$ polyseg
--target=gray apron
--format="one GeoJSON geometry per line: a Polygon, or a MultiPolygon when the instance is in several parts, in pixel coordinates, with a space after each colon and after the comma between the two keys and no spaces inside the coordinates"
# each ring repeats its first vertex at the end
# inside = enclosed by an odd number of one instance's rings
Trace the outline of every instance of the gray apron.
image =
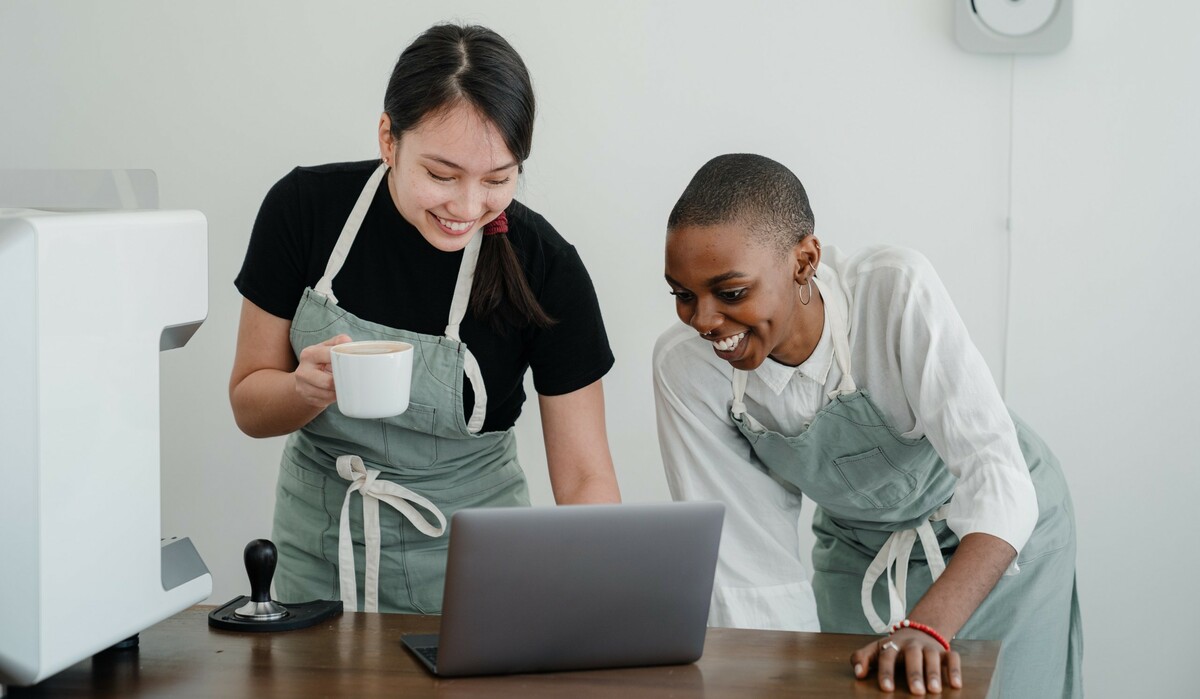
{"type": "MultiPolygon", "coordinates": [[[[355,317],[339,307],[331,288],[388,167],[382,164],[367,181],[338,239],[321,281],[305,291],[291,325],[290,340],[297,357],[304,348],[344,332],[356,340],[401,340],[415,346],[409,409],[399,416],[381,419],[346,418],[333,403],[304,427],[290,435],[283,450],[272,535],[280,553],[275,582],[277,597],[286,602],[341,598],[348,610],[435,614],[441,611],[447,545],[446,518],[459,509],[480,506],[528,506],[527,481],[519,464],[513,430],[480,434],[486,411],[487,394],[477,362],[458,335],[466,311],[482,234],[477,231],[464,251],[445,336],[426,335],[392,328],[355,317]],[[469,418],[463,411],[463,375],[474,389],[475,405],[469,418]]],[[[421,302],[417,299],[396,299],[396,303],[421,302]]]]}
{"type": "MultiPolygon", "coordinates": [[[[789,437],[767,430],[745,410],[746,372],[734,369],[731,417],[773,478],[792,491],[800,490],[818,505],[814,515],[813,585],[822,631],[845,633],[884,633],[904,617],[940,575],[959,542],[944,520],[943,507],[953,495],[956,480],[926,438],[907,439],[889,425],[866,391],[857,390],[851,374],[847,309],[837,301],[825,303],[836,360],[843,374],[840,385],[803,433],[789,437]],[[886,620],[877,611],[880,607],[889,610],[886,620]]],[[[1056,458],[1034,432],[1014,416],[1018,439],[1037,493],[1039,517],[1035,530],[1018,557],[1019,574],[1004,576],[960,631],[956,638],[1002,640],[1002,646],[989,697],[1072,697],[1081,695],[1082,632],[1075,582],[1075,539],[1073,506],[1056,458]]],[[[823,282],[817,282],[826,299],[831,298],[823,282]]]]}

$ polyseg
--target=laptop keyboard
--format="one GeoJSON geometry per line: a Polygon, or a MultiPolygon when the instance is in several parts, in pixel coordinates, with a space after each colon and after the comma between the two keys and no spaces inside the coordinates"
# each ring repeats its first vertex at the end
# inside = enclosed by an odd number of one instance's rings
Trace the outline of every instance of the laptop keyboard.
{"type": "Polygon", "coordinates": [[[436,668],[437,663],[438,649],[437,645],[430,647],[422,647],[414,648],[414,650],[436,668]]]}

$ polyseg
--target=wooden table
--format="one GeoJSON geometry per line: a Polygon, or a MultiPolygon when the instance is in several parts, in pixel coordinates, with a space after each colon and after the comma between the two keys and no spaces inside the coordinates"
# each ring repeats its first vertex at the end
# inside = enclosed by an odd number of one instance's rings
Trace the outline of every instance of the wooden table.
{"type": "MultiPolygon", "coordinates": [[[[347,613],[315,627],[297,631],[258,634],[221,631],[207,627],[208,606],[188,609],[142,632],[138,650],[108,651],[81,662],[31,688],[9,687],[9,697],[220,697],[437,697],[447,699],[486,697],[553,697],[586,698],[697,697],[714,698],[888,696],[879,692],[874,680],[856,681],[851,674],[848,656],[870,638],[864,636],[709,628],[703,658],[691,665],[440,680],[429,673],[399,642],[400,634],[437,632],[440,618],[403,615],[347,613]]],[[[965,689],[943,692],[943,698],[985,697],[1000,644],[987,641],[955,641],[955,647],[962,654],[965,689]]]]}

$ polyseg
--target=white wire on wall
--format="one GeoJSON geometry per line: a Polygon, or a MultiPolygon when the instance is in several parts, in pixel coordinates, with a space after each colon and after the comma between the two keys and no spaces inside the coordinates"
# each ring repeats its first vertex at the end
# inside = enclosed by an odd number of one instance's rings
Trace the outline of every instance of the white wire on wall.
{"type": "Polygon", "coordinates": [[[1001,342],[1002,352],[999,389],[1002,397],[1007,400],[1011,310],[1013,286],[1013,249],[1014,227],[1013,216],[1014,162],[1015,76],[1016,54],[1010,55],[1010,76],[1007,190],[1005,237],[1005,287],[1003,297],[1003,326],[1001,342]]]}

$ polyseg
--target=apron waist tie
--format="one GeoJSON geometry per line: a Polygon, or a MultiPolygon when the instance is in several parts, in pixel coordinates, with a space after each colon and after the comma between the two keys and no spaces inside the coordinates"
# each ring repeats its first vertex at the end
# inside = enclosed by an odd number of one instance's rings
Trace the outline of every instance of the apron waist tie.
{"type": "Polygon", "coordinates": [[[337,457],[337,473],[344,479],[350,481],[341,511],[339,538],[339,578],[342,602],[347,610],[357,610],[357,584],[349,517],[350,494],[360,491],[363,498],[363,522],[365,546],[364,612],[377,612],[380,547],[379,502],[382,501],[400,512],[420,531],[430,537],[442,536],[446,528],[446,519],[442,512],[426,498],[398,484],[378,479],[379,471],[366,468],[362,458],[354,455],[345,455],[337,457]],[[419,505],[435,516],[438,526],[431,525],[412,504],[419,505]]]}
{"type": "Polygon", "coordinates": [[[885,633],[906,617],[906,587],[908,566],[911,553],[918,537],[923,548],[933,581],[937,580],[945,569],[946,564],[930,522],[946,518],[940,509],[914,529],[893,532],[885,542],[865,573],[861,593],[861,602],[865,616],[876,633],[885,633]],[[889,621],[885,624],[875,609],[872,596],[875,583],[886,574],[887,579],[889,602],[889,621]],[[892,577],[892,567],[896,570],[894,583],[892,577]]]}

